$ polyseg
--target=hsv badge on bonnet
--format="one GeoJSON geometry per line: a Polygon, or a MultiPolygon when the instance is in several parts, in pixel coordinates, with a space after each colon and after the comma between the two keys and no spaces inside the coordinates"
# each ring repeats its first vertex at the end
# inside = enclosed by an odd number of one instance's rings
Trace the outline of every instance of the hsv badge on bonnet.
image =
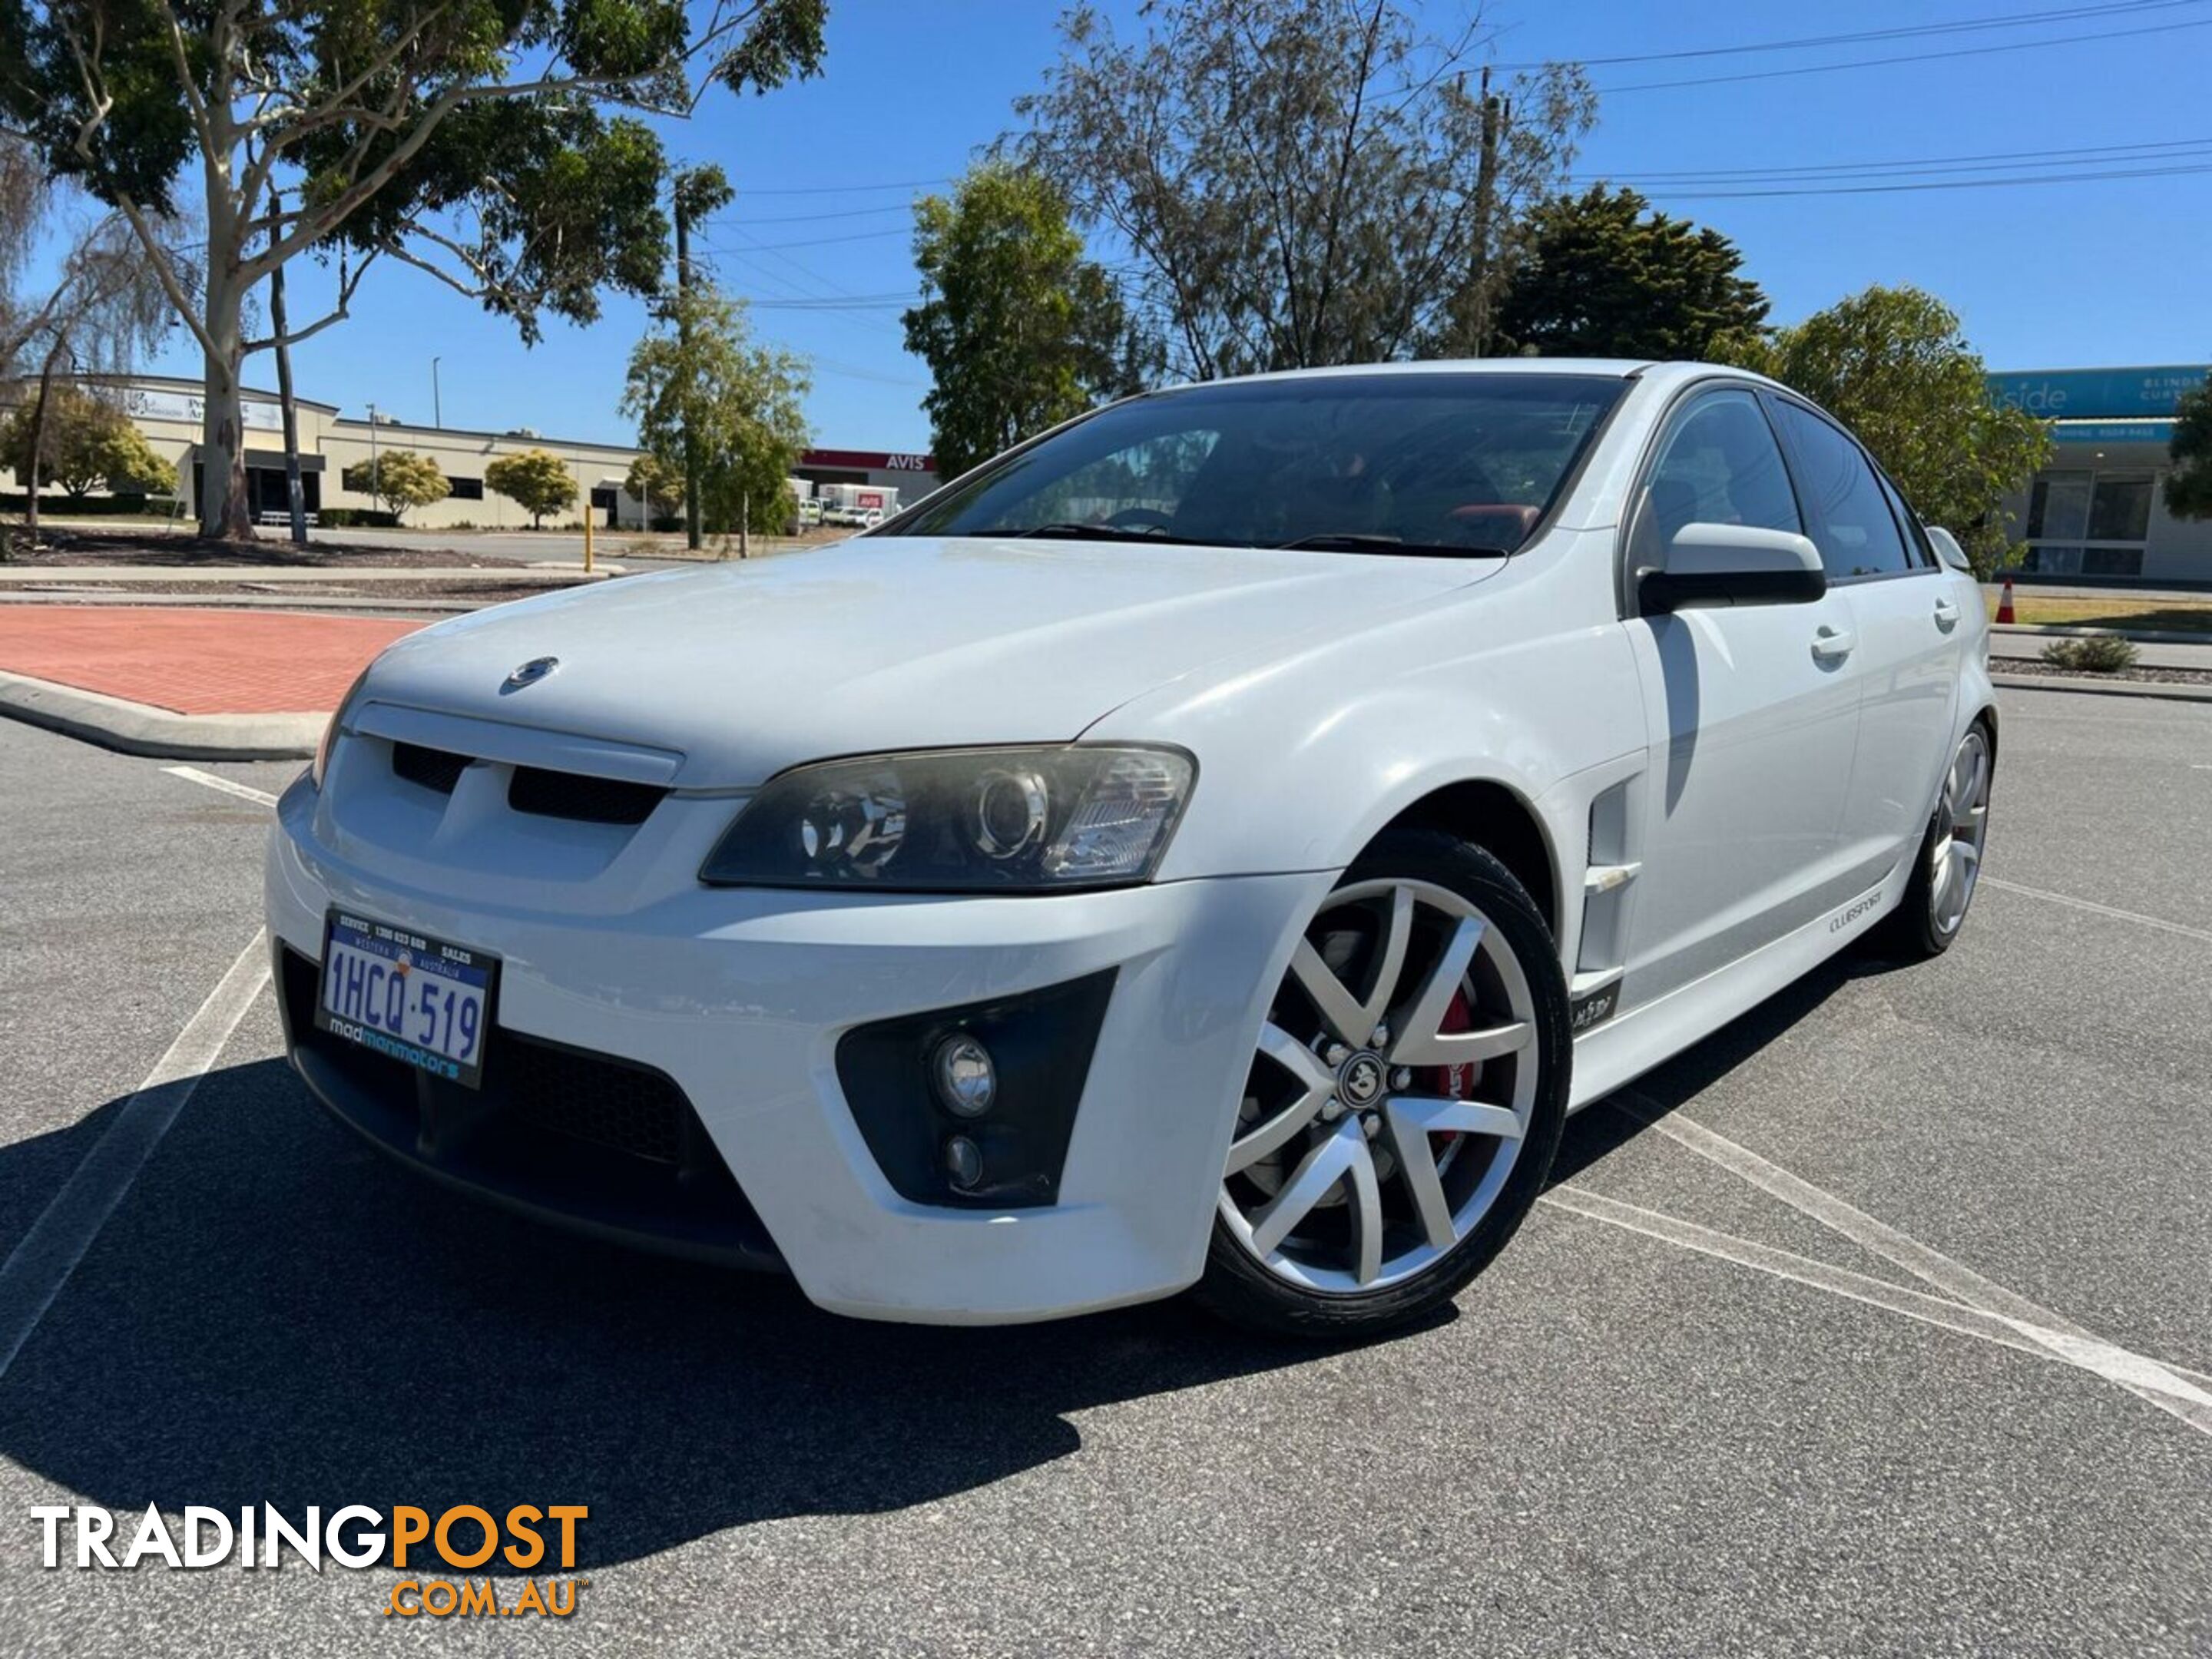
{"type": "Polygon", "coordinates": [[[523,689],[546,678],[559,666],[559,659],[548,656],[530,659],[510,672],[500,688],[502,695],[523,689]]]}

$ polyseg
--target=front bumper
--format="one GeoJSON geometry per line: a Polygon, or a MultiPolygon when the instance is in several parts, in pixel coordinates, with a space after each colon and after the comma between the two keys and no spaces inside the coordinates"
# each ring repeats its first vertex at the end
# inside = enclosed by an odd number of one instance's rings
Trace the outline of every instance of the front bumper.
{"type": "Polygon", "coordinates": [[[318,797],[303,781],[280,801],[265,872],[269,925],[282,977],[319,959],[325,912],[335,903],[501,957],[496,1030],[666,1081],[708,1145],[687,1153],[687,1182],[581,1190],[525,1158],[485,1167],[441,1160],[430,1124],[370,1109],[316,1042],[304,1010],[286,1009],[293,1062],[327,1105],[392,1152],[446,1180],[588,1231],[726,1260],[787,1267],[810,1300],[841,1314],[937,1322],[994,1322],[1059,1316],[1165,1296],[1194,1282],[1203,1267],[1224,1157],[1261,1022],[1304,921],[1333,881],[1329,872],[1216,878],[1048,897],[865,896],[688,887],[630,907],[565,902],[557,883],[532,896],[520,882],[457,884],[418,863],[390,866],[339,832],[318,839],[318,797]],[[1110,969],[1115,974],[1053,1204],[1001,1210],[942,1207],[901,1198],[870,1152],[838,1083],[838,1039],[858,1025],[1061,986],[1110,969]]]}

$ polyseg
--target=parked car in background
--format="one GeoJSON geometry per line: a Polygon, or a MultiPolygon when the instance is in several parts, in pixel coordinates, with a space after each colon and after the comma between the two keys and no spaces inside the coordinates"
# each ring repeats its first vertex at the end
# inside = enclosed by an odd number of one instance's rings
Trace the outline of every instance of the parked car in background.
{"type": "Polygon", "coordinates": [[[386,1152],[447,1183],[611,1237],[787,1272],[822,1307],[873,1317],[964,1323],[1046,1318],[1196,1290],[1217,1310],[1267,1329],[1352,1337],[1416,1318],[1455,1292],[1505,1244],[1544,1186],[1565,1116],[1691,1045],[1835,952],[1880,932],[1899,957],[1940,955],[1966,918],[1984,848],[1997,730],[1981,599],[1849,431],[1782,386],[1712,365],[1528,361],[1310,371],[1173,389],[1109,406],[981,468],[868,535],[799,558],[645,575],[438,623],[390,647],[343,700],[313,767],[281,799],[266,899],[291,1063],[327,1107],[386,1152]]]}

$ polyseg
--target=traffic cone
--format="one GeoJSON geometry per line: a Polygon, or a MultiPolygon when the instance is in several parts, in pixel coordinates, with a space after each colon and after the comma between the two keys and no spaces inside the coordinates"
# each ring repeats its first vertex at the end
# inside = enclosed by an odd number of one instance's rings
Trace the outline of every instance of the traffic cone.
{"type": "Polygon", "coordinates": [[[2016,621],[2014,606],[2014,582],[2008,574],[2003,579],[1998,606],[1995,620],[1997,624],[2014,624],[2016,621]]]}

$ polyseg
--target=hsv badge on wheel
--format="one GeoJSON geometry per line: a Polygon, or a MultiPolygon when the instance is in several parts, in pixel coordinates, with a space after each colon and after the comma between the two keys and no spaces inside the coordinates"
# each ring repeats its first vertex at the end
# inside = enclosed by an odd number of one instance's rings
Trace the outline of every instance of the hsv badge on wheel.
{"type": "Polygon", "coordinates": [[[878,1318],[981,1322],[1064,1316],[1196,1289],[1218,1311],[1270,1328],[1357,1336],[1414,1317],[1455,1293],[1508,1241],[1542,1187],[1566,1115],[1675,1054],[1836,951],[1878,930],[1898,955],[1934,956],[1959,936],[1984,854],[1997,738],[1980,597],[1849,432],[1781,386],[1700,364],[1520,362],[1309,372],[1183,387],[1111,405],[1017,449],[839,547],[749,565],[640,576],[429,627],[386,652],[343,700],[313,767],[282,799],[266,889],[291,1061],[331,1112],[397,1158],[453,1186],[611,1238],[787,1272],[823,1307],[878,1318]]]}

